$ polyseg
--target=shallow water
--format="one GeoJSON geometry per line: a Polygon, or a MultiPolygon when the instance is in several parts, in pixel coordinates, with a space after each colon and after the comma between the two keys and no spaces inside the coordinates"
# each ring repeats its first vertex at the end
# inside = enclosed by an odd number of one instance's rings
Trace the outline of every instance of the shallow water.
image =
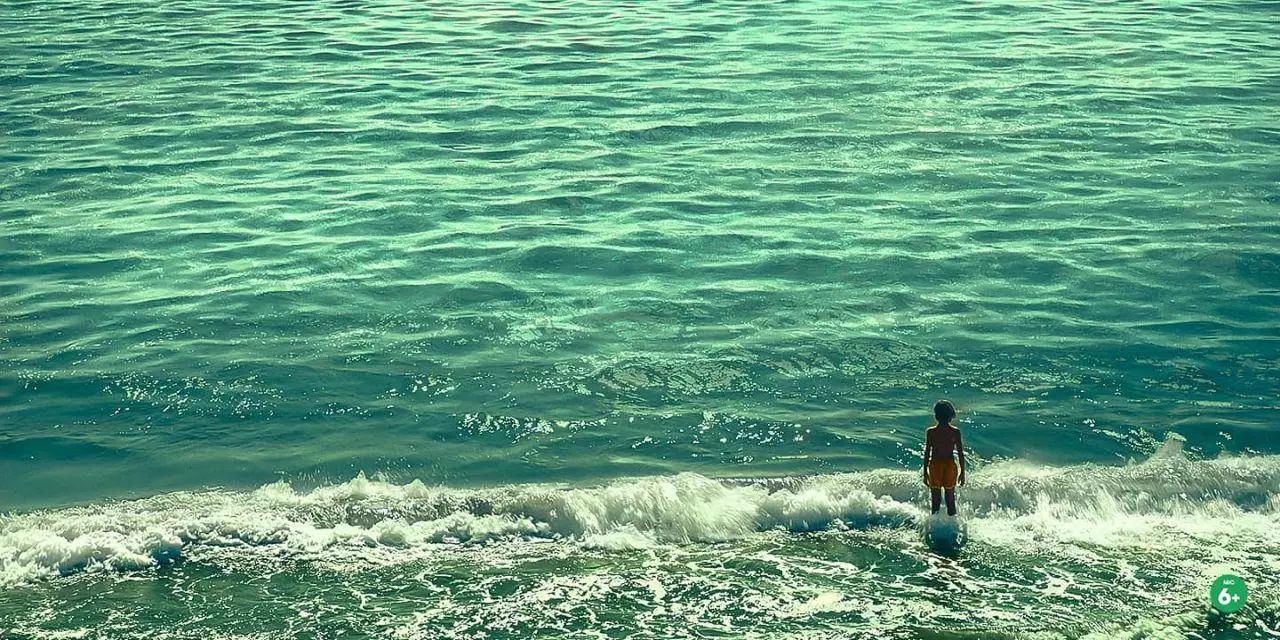
{"type": "Polygon", "coordinates": [[[1280,24],[1273,3],[894,3],[776,2],[525,3],[17,2],[0,8],[0,512],[0,627],[19,637],[442,637],[821,636],[872,633],[885,637],[1160,634],[1261,638],[1277,629],[1279,443],[1274,426],[1280,375],[1280,24]],[[969,542],[955,555],[928,548],[915,468],[929,406],[939,396],[957,402],[975,470],[961,499],[969,542]],[[1253,605],[1228,620],[1207,615],[1202,591],[1224,569],[1251,580],[1253,605]]]}
{"type": "Polygon", "coordinates": [[[1105,638],[1266,637],[1280,625],[1274,580],[1280,544],[1280,456],[1191,461],[1175,454],[1128,466],[1054,468],[1011,462],[986,466],[964,492],[966,513],[959,545],[949,517],[932,523],[918,506],[925,498],[913,471],[888,470],[728,483],[693,474],[620,480],[598,487],[529,485],[460,490],[359,478],[305,492],[281,482],[250,492],[208,491],[166,494],[149,499],[11,516],[0,523],[0,559],[7,596],[0,608],[19,637],[144,637],[162,630],[168,637],[306,637],[472,638],[477,637],[863,637],[1105,638]],[[1254,585],[1249,608],[1229,619],[1207,614],[1204,595],[1214,577],[1230,570],[1254,585]]]}

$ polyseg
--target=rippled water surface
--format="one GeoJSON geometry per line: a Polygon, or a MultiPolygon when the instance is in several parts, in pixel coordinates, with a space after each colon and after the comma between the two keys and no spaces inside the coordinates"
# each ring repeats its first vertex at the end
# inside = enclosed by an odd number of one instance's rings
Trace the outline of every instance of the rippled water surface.
{"type": "Polygon", "coordinates": [[[956,633],[1246,637],[1277,633],[1280,340],[1280,11],[1274,2],[535,2],[9,1],[0,6],[0,505],[0,612],[0,632],[25,637],[522,637],[829,637],[833,633],[912,638],[956,633]],[[923,543],[917,449],[936,397],[955,400],[975,468],[960,500],[970,519],[959,556],[923,543]],[[1220,569],[1251,579],[1255,603],[1234,620],[1206,616],[1202,592],[1220,569]],[[1103,597],[1117,583],[1129,594],[1121,607],[1103,597]]]}

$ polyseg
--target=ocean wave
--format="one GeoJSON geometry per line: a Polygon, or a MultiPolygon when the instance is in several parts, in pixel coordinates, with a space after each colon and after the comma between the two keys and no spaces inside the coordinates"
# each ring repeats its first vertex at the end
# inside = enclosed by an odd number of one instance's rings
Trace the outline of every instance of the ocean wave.
{"type": "MultiPolygon", "coordinates": [[[[133,570],[171,562],[204,545],[301,556],[341,547],[403,548],[436,545],[471,545],[531,539],[556,540],[608,551],[676,544],[724,542],[771,530],[797,532],[920,525],[926,516],[925,492],[916,471],[882,470],[788,478],[720,480],[692,474],[624,479],[598,486],[518,485],[480,489],[457,489],[420,483],[397,484],[360,475],[349,481],[305,490],[280,481],[249,492],[217,490],[172,493],[139,500],[9,515],[0,518],[0,584],[16,584],[40,577],[96,570],[133,570]]],[[[1018,461],[993,464],[974,472],[960,499],[974,539],[997,545],[1053,540],[1120,546],[1148,544],[1152,532],[1180,532],[1193,537],[1212,536],[1219,526],[1247,527],[1274,543],[1280,520],[1280,455],[1192,461],[1174,453],[1123,466],[1046,467],[1018,461]]]]}

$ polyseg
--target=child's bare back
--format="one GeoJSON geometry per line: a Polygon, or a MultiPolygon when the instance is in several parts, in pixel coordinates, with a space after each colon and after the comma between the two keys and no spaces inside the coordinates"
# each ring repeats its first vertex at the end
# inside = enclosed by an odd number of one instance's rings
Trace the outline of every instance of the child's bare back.
{"type": "Polygon", "coordinates": [[[953,459],[960,448],[960,440],[959,429],[951,425],[935,425],[927,429],[926,434],[927,449],[931,454],[931,459],[953,459]]]}

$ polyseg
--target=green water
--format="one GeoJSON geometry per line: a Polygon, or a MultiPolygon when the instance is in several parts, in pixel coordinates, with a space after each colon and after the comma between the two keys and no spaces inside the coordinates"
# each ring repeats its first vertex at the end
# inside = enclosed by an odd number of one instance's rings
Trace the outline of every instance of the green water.
{"type": "Polygon", "coordinates": [[[437,3],[429,2],[7,2],[0,6],[0,506],[0,638],[877,637],[1270,637],[1280,626],[1275,575],[1280,574],[1280,404],[1280,8],[1273,2],[856,3],[852,2],[437,3]],[[957,551],[928,544],[918,453],[933,400],[956,402],[973,468],[961,498],[967,544],[957,551]],[[1228,570],[1250,581],[1251,605],[1225,620],[1206,612],[1207,585],[1228,570]]]}

